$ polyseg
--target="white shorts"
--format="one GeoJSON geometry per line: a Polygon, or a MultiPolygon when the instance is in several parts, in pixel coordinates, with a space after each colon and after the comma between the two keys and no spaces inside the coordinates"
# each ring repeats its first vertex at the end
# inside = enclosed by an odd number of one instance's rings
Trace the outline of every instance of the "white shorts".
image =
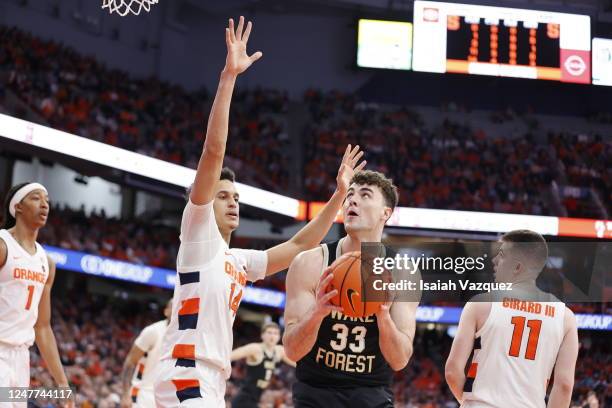
{"type": "MultiPolygon", "coordinates": [[[[0,387],[29,387],[30,383],[30,362],[29,347],[24,345],[22,346],[11,346],[0,344],[0,387]]],[[[27,402],[0,402],[0,408],[23,408],[27,407],[27,402]]]]}
{"type": "Polygon", "coordinates": [[[190,407],[225,408],[225,394],[226,380],[222,371],[217,368],[196,360],[196,367],[175,367],[176,359],[167,359],[159,362],[156,368],[157,373],[154,386],[156,406],[160,408],[190,407]]]}
{"type": "Polygon", "coordinates": [[[138,388],[140,387],[132,387],[132,408],[155,408],[155,402],[154,391],[152,387],[138,388]]]}

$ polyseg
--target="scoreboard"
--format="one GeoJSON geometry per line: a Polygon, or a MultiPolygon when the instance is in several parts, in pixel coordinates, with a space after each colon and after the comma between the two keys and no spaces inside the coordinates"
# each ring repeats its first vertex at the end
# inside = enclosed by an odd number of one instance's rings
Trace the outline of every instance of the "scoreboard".
{"type": "Polygon", "coordinates": [[[357,57],[357,66],[367,68],[376,68],[406,70],[411,69],[412,49],[412,24],[408,22],[364,19],[359,19],[358,24],[357,57]]]}
{"type": "Polygon", "coordinates": [[[603,85],[612,86],[612,39],[597,38],[593,38],[592,42],[593,68],[592,72],[593,82],[594,85],[603,85]]]}
{"type": "Polygon", "coordinates": [[[447,72],[525,78],[554,80],[564,82],[591,83],[591,57],[590,16],[582,15],[531,10],[415,0],[414,7],[413,70],[418,71],[443,73],[447,72]]]}

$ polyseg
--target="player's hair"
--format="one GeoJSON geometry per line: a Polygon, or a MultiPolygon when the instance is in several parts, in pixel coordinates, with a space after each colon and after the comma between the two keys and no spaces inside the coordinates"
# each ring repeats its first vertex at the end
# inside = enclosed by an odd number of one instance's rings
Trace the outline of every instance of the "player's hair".
{"type": "Polygon", "coordinates": [[[513,249],[518,250],[522,256],[526,257],[531,261],[533,269],[537,270],[539,273],[544,267],[548,258],[548,247],[546,241],[542,235],[537,232],[525,229],[521,229],[519,230],[514,230],[504,234],[500,239],[504,242],[513,243],[513,249]]]}
{"type": "Polygon", "coordinates": [[[31,183],[32,182],[27,182],[19,184],[12,187],[8,192],[4,203],[2,223],[1,229],[8,229],[14,227],[16,224],[16,220],[10,213],[9,208],[10,202],[17,191],[23,187],[31,183]]]}
{"type": "Polygon", "coordinates": [[[220,174],[220,180],[228,180],[232,182],[235,182],[235,177],[236,179],[235,173],[231,168],[227,167],[223,167],[220,174]]]}
{"type": "Polygon", "coordinates": [[[261,328],[261,334],[262,334],[267,330],[271,328],[280,330],[280,326],[277,323],[273,322],[266,322],[261,328]]]}
{"type": "Polygon", "coordinates": [[[394,210],[398,203],[398,188],[393,184],[392,180],[386,177],[383,173],[370,170],[364,170],[356,173],[351,180],[349,184],[368,185],[372,185],[378,187],[381,191],[386,205],[394,210]]]}
{"type": "MultiPolygon", "coordinates": [[[[223,167],[220,174],[219,180],[228,180],[232,182],[232,183],[235,182],[235,177],[236,179],[235,173],[231,168],[227,167],[223,167]]],[[[191,184],[186,190],[184,198],[186,199],[184,200],[189,200],[190,194],[192,190],[193,186],[193,184],[191,184]]]]}

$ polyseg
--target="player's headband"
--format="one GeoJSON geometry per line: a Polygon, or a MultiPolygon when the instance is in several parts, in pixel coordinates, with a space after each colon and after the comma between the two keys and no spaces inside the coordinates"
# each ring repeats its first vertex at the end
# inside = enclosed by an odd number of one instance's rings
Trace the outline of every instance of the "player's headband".
{"type": "Polygon", "coordinates": [[[13,197],[10,201],[9,206],[9,211],[11,215],[15,218],[16,210],[16,205],[22,201],[25,197],[33,191],[39,189],[43,190],[47,194],[48,194],[47,190],[42,184],[38,183],[30,183],[17,190],[13,197]]]}

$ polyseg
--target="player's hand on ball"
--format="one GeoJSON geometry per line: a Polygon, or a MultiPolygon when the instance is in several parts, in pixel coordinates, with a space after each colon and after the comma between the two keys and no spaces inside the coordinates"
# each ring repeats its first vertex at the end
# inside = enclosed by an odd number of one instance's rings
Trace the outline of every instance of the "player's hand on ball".
{"type": "Polygon", "coordinates": [[[247,45],[253,24],[249,21],[246,25],[245,29],[245,21],[242,15],[239,20],[238,26],[235,30],[233,19],[229,19],[229,26],[226,30],[226,43],[228,51],[224,71],[234,75],[240,74],[250,67],[256,61],[264,55],[259,51],[250,56],[247,53],[247,45]]]}
{"type": "Polygon", "coordinates": [[[342,311],[341,307],[331,304],[330,300],[338,294],[338,290],[334,289],[328,292],[328,288],[333,279],[333,272],[331,268],[327,268],[322,274],[319,280],[316,290],[316,302],[314,314],[321,319],[328,315],[330,312],[335,311],[341,312],[342,311]]]}
{"type": "Polygon", "coordinates": [[[386,319],[391,319],[390,310],[392,303],[393,302],[386,302],[380,306],[380,308],[378,312],[376,312],[377,320],[386,319]]]}
{"type": "Polygon", "coordinates": [[[346,193],[348,189],[351,180],[355,173],[363,169],[367,163],[365,160],[358,164],[364,153],[357,144],[353,149],[350,143],[347,147],[343,156],[337,176],[337,189],[342,193],[346,193]]]}

